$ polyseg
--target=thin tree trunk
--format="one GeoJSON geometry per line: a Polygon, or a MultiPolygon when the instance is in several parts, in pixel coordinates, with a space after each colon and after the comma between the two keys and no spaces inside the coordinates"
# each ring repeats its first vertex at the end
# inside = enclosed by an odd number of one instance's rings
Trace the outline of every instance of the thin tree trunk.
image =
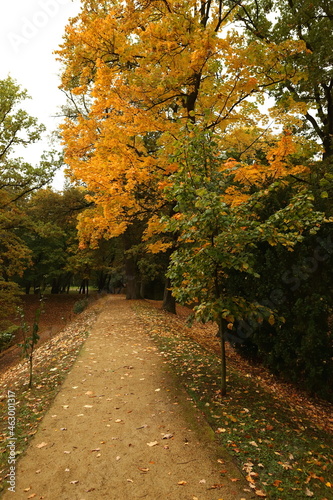
{"type": "Polygon", "coordinates": [[[166,280],[164,292],[163,303],[162,309],[166,311],[171,313],[176,314],[176,301],[171,292],[171,282],[170,278],[167,278],[166,280]]]}
{"type": "Polygon", "coordinates": [[[29,356],[29,382],[28,387],[31,388],[32,388],[33,382],[33,352],[31,352],[29,356]]]}
{"type": "Polygon", "coordinates": [[[224,396],[227,394],[226,373],[226,361],[225,344],[225,340],[223,328],[223,320],[221,316],[219,319],[219,330],[218,334],[220,338],[221,346],[221,395],[224,396]]]}

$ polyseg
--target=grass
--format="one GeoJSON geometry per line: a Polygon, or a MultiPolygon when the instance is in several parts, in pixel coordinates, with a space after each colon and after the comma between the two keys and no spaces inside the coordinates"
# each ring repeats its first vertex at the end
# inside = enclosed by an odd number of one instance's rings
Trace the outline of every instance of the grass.
{"type": "Polygon", "coordinates": [[[180,327],[175,328],[167,316],[141,302],[135,306],[137,312],[150,330],[150,335],[185,387],[193,402],[204,414],[220,443],[229,449],[230,453],[236,457],[239,466],[249,483],[249,487],[259,496],[265,496],[273,500],[314,498],[320,500],[333,499],[333,436],[325,432],[305,415],[289,406],[287,402],[265,391],[253,380],[241,375],[235,370],[229,369],[228,383],[229,393],[226,398],[221,398],[219,389],[220,373],[220,360],[216,356],[182,333],[180,327]]]}

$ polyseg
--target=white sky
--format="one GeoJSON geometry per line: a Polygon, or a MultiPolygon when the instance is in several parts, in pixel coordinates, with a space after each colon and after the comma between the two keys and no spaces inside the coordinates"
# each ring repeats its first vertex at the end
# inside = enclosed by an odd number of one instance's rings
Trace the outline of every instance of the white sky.
{"type": "MultiPolygon", "coordinates": [[[[0,8],[0,79],[6,78],[10,74],[22,88],[26,89],[31,97],[22,106],[30,115],[34,116],[47,127],[49,133],[56,129],[59,122],[54,117],[60,106],[65,103],[64,95],[58,88],[60,67],[53,52],[61,44],[65,26],[69,18],[74,16],[80,11],[80,0],[2,0],[0,8]]],[[[48,148],[47,137],[42,142],[19,151],[19,156],[34,164],[38,163],[41,153],[48,148]]],[[[62,186],[62,175],[59,175],[54,185],[59,190],[62,186]]]]}

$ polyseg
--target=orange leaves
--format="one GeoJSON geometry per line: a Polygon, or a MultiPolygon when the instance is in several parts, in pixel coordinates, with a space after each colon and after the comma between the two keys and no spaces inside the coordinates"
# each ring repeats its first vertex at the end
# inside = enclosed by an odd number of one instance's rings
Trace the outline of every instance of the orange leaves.
{"type": "MultiPolygon", "coordinates": [[[[90,200],[100,208],[82,215],[79,224],[82,241],[95,243],[102,236],[112,237],[121,234],[132,221],[152,218],[145,233],[145,240],[163,231],[163,225],[159,225],[156,220],[169,202],[166,192],[172,183],[172,174],[178,170],[178,162],[174,157],[174,152],[186,144],[189,122],[201,131],[213,129],[219,137],[219,149],[244,155],[239,163],[231,158],[221,167],[235,182],[227,188],[222,200],[234,207],[248,202],[250,188],[303,170],[301,166],[290,168],[289,157],[296,151],[290,136],[285,135],[271,150],[261,143],[260,157],[268,156],[264,165],[251,157],[256,150],[257,132],[253,124],[261,119],[252,98],[281,78],[280,69],[285,74],[284,57],[304,49],[298,43],[264,44],[257,42],[246,45],[241,34],[230,27],[228,16],[221,25],[221,14],[207,1],[205,17],[196,7],[196,1],[187,2],[147,2],[138,8],[131,2],[108,2],[91,6],[87,0],[82,11],[67,27],[64,43],[57,53],[64,65],[62,87],[71,93],[76,105],[62,127],[67,162],[73,178],[83,182],[92,194],[90,200]],[[245,102],[250,96],[253,102],[245,102]]],[[[162,239],[151,243],[150,252],[165,251],[171,245],[162,239]]]]}
{"type": "Polygon", "coordinates": [[[240,205],[247,202],[249,198],[249,189],[254,186],[258,188],[262,188],[279,179],[286,178],[291,175],[301,175],[308,172],[308,168],[302,165],[295,165],[293,161],[293,156],[297,151],[297,146],[292,135],[289,131],[285,131],[281,138],[267,151],[266,156],[268,164],[264,162],[263,163],[253,162],[250,164],[246,162],[237,161],[233,158],[229,158],[220,168],[234,178],[235,184],[227,188],[224,195],[223,200],[232,206],[240,205]]]}

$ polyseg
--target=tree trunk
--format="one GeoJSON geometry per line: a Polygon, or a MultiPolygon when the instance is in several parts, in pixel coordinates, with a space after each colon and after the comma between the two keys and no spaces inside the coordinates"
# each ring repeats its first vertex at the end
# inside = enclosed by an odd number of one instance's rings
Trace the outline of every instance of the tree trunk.
{"type": "Polygon", "coordinates": [[[126,299],[129,300],[134,300],[139,299],[141,298],[140,289],[140,283],[139,283],[136,275],[131,273],[127,272],[128,267],[132,267],[127,263],[126,268],[126,299]]]}
{"type": "Polygon", "coordinates": [[[83,279],[81,283],[80,289],[79,290],[79,294],[86,294],[88,297],[89,291],[89,287],[88,289],[89,281],[88,279],[83,279]]]}
{"type": "Polygon", "coordinates": [[[171,313],[176,314],[176,301],[171,292],[171,282],[170,278],[167,278],[166,280],[164,292],[163,303],[163,310],[164,310],[171,313]]]}
{"type": "Polygon", "coordinates": [[[60,282],[59,278],[54,278],[53,277],[52,282],[51,294],[59,294],[60,292],[60,282]]]}
{"type": "Polygon", "coordinates": [[[218,336],[220,337],[221,347],[221,395],[224,396],[227,394],[226,375],[226,363],[225,342],[225,338],[223,328],[223,319],[224,318],[220,317],[219,322],[219,327],[218,336]]]}
{"type": "Polygon", "coordinates": [[[133,239],[129,227],[123,235],[123,241],[125,253],[125,263],[126,285],[126,299],[133,300],[142,298],[140,292],[140,284],[139,271],[138,269],[135,255],[134,255],[127,251],[131,249],[133,244],[133,239]]]}

